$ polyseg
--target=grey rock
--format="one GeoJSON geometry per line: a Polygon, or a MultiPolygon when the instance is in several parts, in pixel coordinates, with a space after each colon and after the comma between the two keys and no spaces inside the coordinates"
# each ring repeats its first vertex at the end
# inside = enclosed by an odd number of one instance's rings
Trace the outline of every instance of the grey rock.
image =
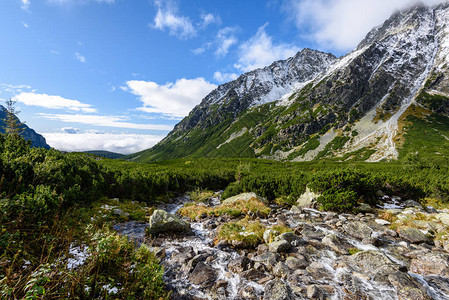
{"type": "Polygon", "coordinates": [[[253,268],[239,273],[240,276],[248,280],[253,281],[258,281],[267,276],[264,273],[253,268]]]}
{"type": "Polygon", "coordinates": [[[399,229],[398,234],[399,232],[399,237],[411,243],[428,243],[432,242],[432,238],[431,240],[426,234],[415,228],[408,227],[399,229]]]}
{"type": "Polygon", "coordinates": [[[162,233],[174,233],[189,232],[191,228],[190,229],[190,224],[176,216],[177,215],[170,214],[163,210],[155,210],[151,216],[149,221],[149,225],[148,230],[150,234],[155,235],[162,233]]]}
{"type": "Polygon", "coordinates": [[[251,268],[254,263],[254,262],[245,256],[241,256],[237,258],[230,261],[228,265],[228,269],[232,272],[236,273],[240,273],[247,270],[251,268]]]}
{"type": "Polygon", "coordinates": [[[392,285],[396,287],[398,298],[401,300],[406,300],[410,299],[419,300],[430,300],[431,298],[426,294],[426,290],[417,282],[407,274],[403,272],[395,272],[395,273],[388,275],[388,279],[392,285]]]}
{"type": "Polygon", "coordinates": [[[278,262],[273,269],[272,272],[276,277],[282,278],[284,279],[289,275],[290,271],[286,264],[282,262],[278,262]]]}
{"type": "Polygon", "coordinates": [[[194,284],[204,286],[210,286],[215,282],[217,277],[217,273],[216,270],[202,262],[199,262],[189,276],[189,280],[194,284]]]}
{"type": "Polygon", "coordinates": [[[425,275],[431,275],[431,274],[449,277],[449,254],[442,252],[430,252],[411,260],[410,267],[411,272],[420,274],[425,275]]]}
{"type": "Polygon", "coordinates": [[[288,243],[292,245],[293,244],[301,241],[301,238],[295,234],[291,232],[287,232],[275,237],[274,241],[280,241],[284,240],[288,242],[288,243]]]}
{"type": "Polygon", "coordinates": [[[289,300],[293,299],[293,297],[290,289],[287,285],[287,284],[282,281],[278,279],[275,279],[265,284],[264,289],[264,295],[263,299],[266,300],[289,300]]]}
{"type": "Polygon", "coordinates": [[[322,240],[322,239],[325,235],[324,234],[321,230],[319,230],[312,228],[306,228],[301,231],[301,235],[305,238],[307,239],[311,239],[322,240]]]}
{"type": "Polygon", "coordinates": [[[345,255],[349,253],[348,250],[354,247],[348,242],[340,238],[336,235],[332,234],[328,234],[330,235],[326,235],[322,240],[322,243],[326,245],[336,252],[340,254],[341,254],[345,255]]]}
{"type": "Polygon", "coordinates": [[[281,241],[276,241],[271,243],[268,245],[271,252],[280,253],[286,252],[291,249],[291,245],[288,241],[284,240],[279,240],[281,241]]]}
{"type": "Polygon", "coordinates": [[[351,254],[350,261],[359,268],[361,272],[370,276],[378,277],[378,279],[383,281],[387,278],[382,278],[394,272],[404,270],[404,266],[400,265],[393,261],[380,251],[362,251],[352,255],[351,254]]]}
{"type": "Polygon", "coordinates": [[[288,267],[293,270],[306,268],[309,264],[305,258],[301,255],[297,255],[296,257],[288,257],[285,262],[288,267]],[[302,259],[297,257],[300,256],[302,257],[302,259]]]}
{"type": "Polygon", "coordinates": [[[373,232],[373,231],[369,226],[364,223],[356,221],[343,224],[343,228],[346,233],[356,238],[360,239],[369,238],[373,232]]]}

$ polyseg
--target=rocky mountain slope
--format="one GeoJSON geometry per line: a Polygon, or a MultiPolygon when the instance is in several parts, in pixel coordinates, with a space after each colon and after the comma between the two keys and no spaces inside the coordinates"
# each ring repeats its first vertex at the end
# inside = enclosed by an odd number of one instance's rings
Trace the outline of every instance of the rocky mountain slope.
{"type": "Polygon", "coordinates": [[[298,161],[330,157],[376,161],[384,159],[394,159],[421,148],[410,142],[412,136],[417,135],[430,140],[423,142],[432,145],[432,154],[445,156],[449,119],[445,117],[449,112],[449,3],[444,3],[435,7],[417,6],[409,10],[395,13],[382,25],[371,30],[357,48],[344,57],[336,58],[332,55],[305,48],[294,57],[242,75],[234,81],[222,85],[212,92],[180,122],[168,136],[153,148],[136,154],[132,158],[141,161],[151,161],[184,157],[257,157],[294,160],[298,161]]]}
{"type": "MultiPolygon", "coordinates": [[[[26,140],[30,140],[31,142],[32,147],[42,147],[46,149],[50,149],[50,147],[46,142],[45,138],[41,135],[37,133],[32,129],[27,126],[27,125],[23,124],[23,130],[22,135],[26,140]]],[[[0,132],[4,132],[5,120],[7,115],[6,110],[3,106],[0,105],[0,132]]]]}

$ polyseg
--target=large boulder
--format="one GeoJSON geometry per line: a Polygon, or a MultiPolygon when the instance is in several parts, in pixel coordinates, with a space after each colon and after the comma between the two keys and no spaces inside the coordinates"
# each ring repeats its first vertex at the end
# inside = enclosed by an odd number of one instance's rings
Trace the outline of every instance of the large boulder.
{"type": "Polygon", "coordinates": [[[217,273],[215,269],[206,264],[202,262],[199,262],[196,266],[192,272],[189,277],[190,282],[197,285],[206,286],[210,286],[216,281],[217,277],[217,273]]]}
{"type": "Polygon", "coordinates": [[[348,242],[347,241],[340,238],[336,235],[332,234],[328,234],[322,239],[322,243],[326,245],[336,252],[344,255],[349,253],[349,249],[350,249],[354,247],[348,242]]]}
{"type": "Polygon", "coordinates": [[[402,228],[398,231],[400,238],[401,238],[411,243],[416,243],[414,244],[423,243],[431,243],[432,241],[428,236],[418,229],[409,227],[405,227],[407,228],[402,228]]]}
{"type": "Polygon", "coordinates": [[[291,245],[288,241],[284,240],[279,240],[281,241],[275,241],[271,243],[268,245],[269,249],[269,251],[276,253],[281,253],[286,252],[291,249],[291,245]]]}
{"type": "Polygon", "coordinates": [[[163,210],[155,210],[151,216],[149,221],[149,225],[148,230],[151,235],[156,235],[162,233],[176,233],[189,232],[191,229],[189,223],[176,216],[177,215],[170,214],[163,210]]]}
{"type": "Polygon", "coordinates": [[[253,198],[255,198],[261,200],[263,203],[268,204],[268,202],[266,199],[259,197],[254,193],[243,193],[227,198],[221,202],[224,205],[229,205],[242,200],[247,201],[253,198]]]}
{"type": "Polygon", "coordinates": [[[394,273],[398,271],[405,271],[403,266],[393,261],[383,253],[379,251],[363,251],[352,255],[351,254],[350,261],[359,268],[361,272],[368,275],[381,281],[386,281],[388,275],[394,273]]]}
{"type": "Polygon", "coordinates": [[[423,275],[428,275],[433,274],[442,276],[449,277],[449,254],[441,252],[430,252],[419,256],[411,261],[410,268],[410,272],[417,273],[423,275]]]}
{"type": "Polygon", "coordinates": [[[356,221],[354,222],[350,222],[346,224],[343,225],[343,228],[346,233],[356,238],[361,239],[370,238],[373,231],[369,226],[364,223],[356,221]]]}
{"type": "Polygon", "coordinates": [[[312,191],[307,187],[305,192],[298,198],[297,203],[297,207],[311,207],[313,206],[313,202],[316,201],[317,198],[321,196],[321,194],[316,193],[312,191]]]}
{"type": "Polygon", "coordinates": [[[415,300],[430,300],[431,298],[426,294],[426,290],[408,274],[403,272],[398,272],[388,275],[388,279],[392,285],[396,287],[398,298],[400,300],[414,299],[415,300]]]}

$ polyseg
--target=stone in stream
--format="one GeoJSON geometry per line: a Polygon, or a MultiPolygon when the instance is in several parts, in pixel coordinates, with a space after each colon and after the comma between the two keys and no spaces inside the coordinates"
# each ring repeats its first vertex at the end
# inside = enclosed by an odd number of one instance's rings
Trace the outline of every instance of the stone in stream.
{"type": "Polygon", "coordinates": [[[152,235],[156,235],[162,233],[176,233],[189,232],[191,229],[189,223],[176,216],[177,215],[170,214],[163,210],[155,210],[151,216],[149,222],[148,232],[152,235]]]}
{"type": "Polygon", "coordinates": [[[411,260],[410,269],[411,272],[416,273],[423,275],[428,275],[432,274],[447,277],[449,277],[449,254],[441,252],[430,252],[411,260]]]}
{"type": "Polygon", "coordinates": [[[398,234],[399,232],[399,237],[409,242],[414,244],[423,243],[432,243],[432,239],[418,229],[410,227],[405,227],[407,228],[403,228],[399,229],[398,234]]]}
{"type": "Polygon", "coordinates": [[[380,281],[385,281],[387,280],[386,276],[397,271],[406,271],[403,266],[398,264],[394,262],[384,254],[379,251],[364,251],[356,253],[350,256],[350,261],[356,265],[360,269],[362,273],[369,275],[380,281]]]}
{"type": "Polygon", "coordinates": [[[253,268],[239,273],[239,277],[240,276],[248,280],[257,282],[267,276],[266,275],[266,274],[253,268]]]}
{"type": "Polygon", "coordinates": [[[302,255],[298,254],[297,253],[296,257],[288,257],[286,260],[286,264],[289,268],[293,270],[300,269],[305,269],[309,264],[306,259],[302,255]]]}
{"type": "Polygon", "coordinates": [[[284,240],[288,242],[291,246],[296,245],[301,241],[301,238],[295,234],[291,232],[287,232],[275,237],[274,241],[280,241],[284,240]]]}
{"type": "Polygon", "coordinates": [[[212,285],[216,280],[217,278],[217,273],[215,269],[209,266],[202,262],[199,262],[189,276],[189,280],[194,284],[203,286],[203,287],[212,285]]]}
{"type": "Polygon", "coordinates": [[[291,291],[287,284],[283,282],[283,281],[279,279],[275,279],[265,284],[264,289],[264,295],[263,300],[287,300],[294,299],[291,291]]]}
{"type": "Polygon", "coordinates": [[[336,235],[332,234],[328,234],[322,239],[322,243],[326,245],[334,251],[340,254],[344,255],[349,254],[349,249],[354,247],[350,244],[350,243],[340,238],[336,235]]]}
{"type": "Polygon", "coordinates": [[[284,240],[279,240],[281,241],[276,241],[271,243],[268,245],[269,249],[271,252],[280,253],[286,252],[291,249],[291,245],[288,241],[284,240]]]}
{"type": "Polygon", "coordinates": [[[287,266],[284,262],[278,262],[274,267],[272,271],[273,275],[274,275],[277,277],[285,279],[289,274],[290,272],[289,268],[287,266]]]}
{"type": "Polygon", "coordinates": [[[373,231],[369,226],[364,223],[356,221],[354,221],[343,225],[343,229],[345,232],[353,237],[360,239],[369,238],[373,232],[373,231]]]}
{"type": "Polygon", "coordinates": [[[245,256],[241,256],[237,258],[230,261],[228,265],[228,268],[231,272],[236,273],[240,273],[249,269],[254,265],[254,262],[245,256]]]}
{"type": "Polygon", "coordinates": [[[398,271],[392,274],[388,275],[388,279],[392,285],[396,287],[397,293],[399,300],[405,300],[409,299],[418,300],[429,300],[431,299],[426,293],[425,289],[414,280],[411,276],[406,273],[398,271]]]}

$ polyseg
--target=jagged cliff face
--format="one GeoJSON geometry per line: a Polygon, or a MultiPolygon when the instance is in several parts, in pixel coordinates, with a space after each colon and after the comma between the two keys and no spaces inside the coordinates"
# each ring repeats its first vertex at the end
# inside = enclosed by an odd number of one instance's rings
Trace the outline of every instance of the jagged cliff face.
{"type": "MultiPolygon", "coordinates": [[[[31,142],[31,146],[34,147],[41,147],[46,149],[50,149],[50,147],[46,142],[45,138],[41,135],[37,133],[32,129],[27,126],[28,125],[23,124],[23,131],[21,134],[26,140],[30,140],[31,142]]],[[[5,124],[4,120],[6,119],[7,115],[6,109],[2,106],[0,104],[0,132],[4,133],[5,124]]]]}
{"type": "Polygon", "coordinates": [[[353,52],[338,59],[331,55],[308,49],[301,51],[294,57],[242,75],[236,80],[222,85],[212,92],[160,143],[151,149],[138,154],[143,161],[183,157],[256,157],[301,160],[338,156],[354,152],[369,160],[393,159],[398,157],[398,150],[401,146],[401,135],[407,121],[406,117],[418,107],[421,116],[436,113],[449,114],[449,4],[445,3],[433,8],[418,6],[407,11],[396,13],[382,25],[373,29],[353,52]]]}

